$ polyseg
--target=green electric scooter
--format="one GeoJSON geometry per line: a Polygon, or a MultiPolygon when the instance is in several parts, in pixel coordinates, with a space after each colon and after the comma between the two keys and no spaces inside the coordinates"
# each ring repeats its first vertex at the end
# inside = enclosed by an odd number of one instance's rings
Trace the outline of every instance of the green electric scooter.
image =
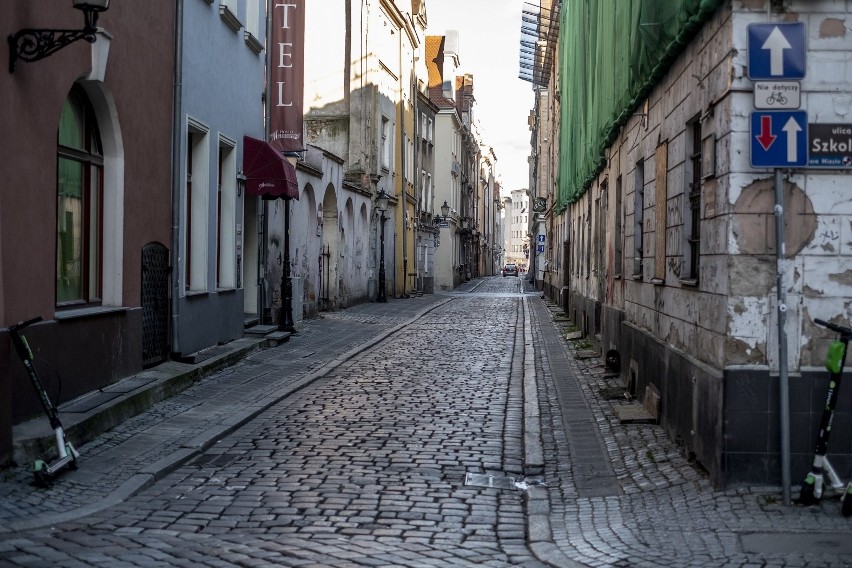
{"type": "Polygon", "coordinates": [[[33,354],[23,333],[23,329],[32,324],[41,321],[41,316],[14,325],[9,328],[10,336],[17,352],[39,397],[54,432],[58,454],[57,458],[49,464],[43,460],[35,460],[32,470],[36,483],[41,486],[48,486],[54,477],[64,468],[76,469],[79,454],[70,442],[66,439],[64,430],[60,421],[57,408],[50,399],[35,368],[33,354]]]}
{"type": "Polygon", "coordinates": [[[828,391],[818,433],[814,460],[811,469],[802,484],[798,504],[811,505],[818,503],[824,495],[827,481],[830,488],[836,492],[842,492],[842,514],[846,517],[852,515],[852,480],[845,487],[826,456],[833,418],[845,363],[847,347],[852,334],[852,329],[815,318],[814,323],[837,333],[839,337],[830,344],[825,365],[830,374],[828,391]]]}

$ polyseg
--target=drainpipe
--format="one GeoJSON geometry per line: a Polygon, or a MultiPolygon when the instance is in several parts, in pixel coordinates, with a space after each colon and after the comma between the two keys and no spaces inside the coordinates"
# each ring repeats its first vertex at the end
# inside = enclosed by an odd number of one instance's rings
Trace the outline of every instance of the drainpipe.
{"type": "MultiPolygon", "coordinates": [[[[416,87],[416,65],[417,57],[414,49],[412,49],[412,68],[410,78],[410,85],[412,97],[413,119],[413,129],[414,143],[413,147],[414,173],[415,223],[416,230],[415,237],[415,243],[417,243],[416,237],[423,234],[421,226],[422,210],[421,204],[422,196],[420,189],[422,182],[419,177],[422,173],[422,166],[418,158],[420,157],[419,148],[422,137],[422,129],[418,135],[418,127],[420,120],[417,109],[417,105],[418,93],[416,87]]],[[[424,272],[420,268],[427,266],[427,254],[424,246],[424,254],[422,262],[417,262],[418,254],[415,252],[415,259],[416,265],[415,274],[415,288],[422,292],[424,291],[423,277],[424,272]]],[[[419,245],[415,245],[419,249],[419,245]]]]}
{"type": "Polygon", "coordinates": [[[175,47],[174,60],[175,68],[173,90],[173,125],[172,158],[172,224],[171,229],[172,251],[172,263],[171,334],[171,353],[180,353],[181,348],[180,343],[179,323],[180,307],[180,277],[183,270],[179,270],[181,263],[174,260],[180,257],[180,217],[181,193],[183,185],[181,181],[181,160],[183,136],[182,103],[182,74],[183,58],[182,39],[183,17],[183,0],[178,0],[175,4],[175,47]]]}
{"type": "MultiPolygon", "coordinates": [[[[407,211],[406,151],[405,130],[405,115],[404,100],[400,100],[400,128],[401,134],[400,138],[401,148],[401,164],[402,170],[400,178],[401,184],[401,191],[400,202],[402,206],[402,220],[401,224],[402,236],[403,261],[402,298],[406,298],[407,270],[408,254],[407,243],[408,239],[406,223],[407,211]]],[[[402,67],[402,37],[400,40],[400,70],[402,67]]],[[[404,92],[401,88],[400,92],[404,92]]]]}

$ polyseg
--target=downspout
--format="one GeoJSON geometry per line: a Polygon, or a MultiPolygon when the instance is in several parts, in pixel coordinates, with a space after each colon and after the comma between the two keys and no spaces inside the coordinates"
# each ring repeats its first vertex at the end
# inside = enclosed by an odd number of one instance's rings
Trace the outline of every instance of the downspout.
{"type": "Polygon", "coordinates": [[[171,314],[171,350],[173,354],[181,352],[179,327],[180,305],[180,276],[183,271],[179,269],[181,262],[175,262],[175,258],[180,258],[180,223],[181,189],[182,191],[180,160],[182,152],[183,131],[182,110],[182,76],[183,56],[182,39],[183,17],[183,0],[177,0],[175,4],[175,38],[173,100],[172,183],[172,225],[171,229],[172,251],[171,275],[172,279],[171,314]]]}
{"type": "MultiPolygon", "coordinates": [[[[402,239],[403,259],[402,298],[407,298],[406,294],[408,253],[407,245],[408,239],[406,223],[407,213],[407,199],[406,158],[405,122],[405,114],[404,97],[401,97],[400,106],[400,128],[401,134],[400,138],[401,152],[401,194],[400,201],[402,205],[402,216],[401,223],[402,239]]],[[[402,67],[402,37],[400,37],[400,70],[402,67]]],[[[400,89],[401,93],[405,91],[400,89]]]]}
{"type": "MultiPolygon", "coordinates": [[[[265,308],[266,279],[268,258],[266,242],[268,231],[268,200],[257,198],[256,212],[258,216],[257,231],[257,309],[258,321],[261,326],[267,324],[264,318],[265,308]]],[[[265,87],[263,95],[264,123],[264,140],[268,142],[269,136],[269,121],[270,111],[269,88],[271,73],[268,53],[265,59],[265,87]]],[[[267,44],[271,35],[272,20],[268,6],[265,13],[265,30],[267,44]]]]}
{"type": "MultiPolygon", "coordinates": [[[[412,68],[410,77],[413,112],[413,130],[414,144],[413,148],[414,174],[415,224],[416,231],[415,236],[424,236],[421,225],[422,211],[421,202],[423,197],[421,191],[422,181],[422,166],[419,160],[420,154],[419,149],[422,137],[422,130],[418,135],[419,118],[417,108],[418,92],[416,86],[416,53],[412,48],[412,68]]],[[[428,261],[424,244],[422,263],[416,261],[415,290],[424,291],[423,276],[424,272],[420,269],[426,267],[428,261]]],[[[419,256],[416,251],[415,260],[419,256]]],[[[414,244],[419,249],[420,245],[414,244]]],[[[419,242],[415,238],[415,243],[419,242]]]]}

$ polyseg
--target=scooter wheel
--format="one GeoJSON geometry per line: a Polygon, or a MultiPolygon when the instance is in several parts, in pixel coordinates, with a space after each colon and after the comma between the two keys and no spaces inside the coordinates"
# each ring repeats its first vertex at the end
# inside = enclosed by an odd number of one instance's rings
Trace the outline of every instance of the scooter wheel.
{"type": "Polygon", "coordinates": [[[842,503],[841,511],[843,516],[846,517],[852,516],[852,495],[848,491],[844,496],[842,503]]]}
{"type": "Polygon", "coordinates": [[[78,470],[78,459],[75,452],[74,448],[73,448],[70,443],[66,445],[66,450],[68,455],[72,456],[72,459],[68,466],[70,470],[78,470]]]}
{"type": "Polygon", "coordinates": [[[796,503],[806,506],[810,506],[819,502],[819,500],[815,495],[815,479],[812,475],[808,475],[802,484],[799,497],[796,503]]]}
{"type": "Polygon", "coordinates": [[[34,481],[37,486],[45,488],[49,487],[50,483],[50,477],[45,470],[45,462],[39,460],[34,463],[33,470],[34,481]]]}

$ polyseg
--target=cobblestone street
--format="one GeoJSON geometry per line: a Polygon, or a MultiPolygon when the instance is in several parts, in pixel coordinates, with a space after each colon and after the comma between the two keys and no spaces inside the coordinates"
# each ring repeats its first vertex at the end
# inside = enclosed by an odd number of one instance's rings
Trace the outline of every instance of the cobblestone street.
{"type": "Polygon", "coordinates": [[[552,311],[537,293],[524,293],[522,278],[476,279],[455,293],[355,307],[309,323],[290,343],[256,353],[82,447],[80,470],[63,475],[49,491],[29,487],[22,467],[0,484],[5,531],[0,533],[0,565],[25,566],[695,566],[849,566],[849,522],[840,516],[834,501],[808,509],[777,505],[778,488],[714,490],[704,474],[682,456],[657,424],[620,424],[598,390],[612,384],[598,358],[580,359],[564,335],[568,324],[553,321],[552,311]],[[192,439],[194,422],[206,419],[190,411],[193,399],[215,392],[233,402],[232,413],[238,413],[240,385],[263,379],[268,385],[262,395],[274,401],[251,414],[252,418],[191,452],[132,495],[97,507],[113,490],[87,483],[87,467],[103,467],[108,448],[135,446],[137,469],[177,450],[157,443],[146,427],[160,422],[192,439]],[[12,515],[26,516],[28,510],[47,522],[32,527],[12,515]],[[285,397],[275,395],[282,383],[295,384],[285,397]],[[52,513],[61,514],[62,522],[49,522],[52,513]]]}

